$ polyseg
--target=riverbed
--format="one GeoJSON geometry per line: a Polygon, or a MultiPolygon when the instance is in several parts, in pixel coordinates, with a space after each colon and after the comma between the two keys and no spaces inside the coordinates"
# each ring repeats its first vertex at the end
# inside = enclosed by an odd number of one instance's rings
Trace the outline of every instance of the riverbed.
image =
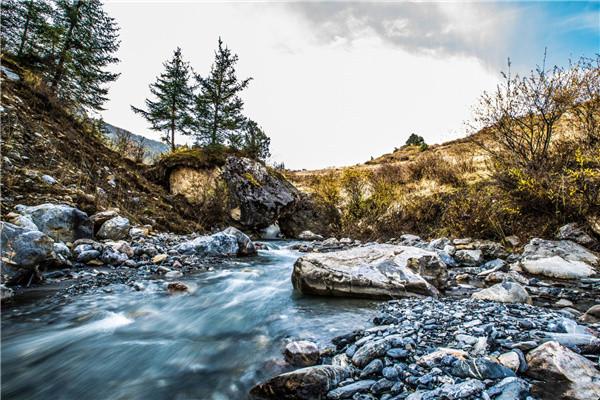
{"type": "Polygon", "coordinates": [[[281,350],[288,339],[306,339],[315,341],[321,346],[326,346],[332,337],[367,325],[377,305],[374,301],[301,296],[294,292],[290,280],[293,264],[301,254],[287,248],[287,242],[268,242],[269,250],[260,250],[257,257],[229,260],[214,266],[214,270],[185,276],[178,279],[192,288],[191,293],[172,295],[165,290],[166,281],[161,279],[140,281],[144,288],[137,291],[126,285],[111,285],[65,301],[45,301],[44,296],[29,303],[2,310],[2,392],[5,399],[244,399],[252,385],[281,371],[281,350]]]}

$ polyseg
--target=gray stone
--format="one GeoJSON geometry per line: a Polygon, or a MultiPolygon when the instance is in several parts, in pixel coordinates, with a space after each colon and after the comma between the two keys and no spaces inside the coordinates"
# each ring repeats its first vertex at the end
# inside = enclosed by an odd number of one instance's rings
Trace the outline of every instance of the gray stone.
{"type": "Polygon", "coordinates": [[[225,234],[232,235],[237,239],[238,248],[237,253],[238,256],[248,256],[255,255],[257,252],[254,244],[250,238],[245,234],[241,231],[233,227],[229,227],[221,232],[225,234]]]}
{"type": "Polygon", "coordinates": [[[363,368],[373,360],[380,357],[384,356],[391,346],[389,341],[385,339],[381,339],[377,340],[368,342],[358,349],[354,354],[352,358],[353,364],[360,368],[363,368]]]}
{"type": "Polygon", "coordinates": [[[480,265],[483,261],[483,254],[481,250],[457,250],[454,255],[455,260],[461,264],[467,266],[476,266],[480,265]]]}
{"type": "Polygon", "coordinates": [[[579,279],[588,277],[596,273],[593,267],[598,264],[599,260],[597,256],[582,246],[574,242],[565,240],[559,241],[550,241],[534,238],[525,247],[522,255],[521,266],[524,270],[532,274],[542,275],[553,278],[566,279],[579,279]]]}
{"type": "Polygon", "coordinates": [[[102,239],[117,240],[125,239],[128,237],[129,231],[131,227],[130,223],[128,219],[120,216],[112,218],[103,223],[97,233],[97,236],[102,239]]]}
{"type": "Polygon", "coordinates": [[[529,390],[531,385],[524,380],[516,377],[507,377],[486,391],[487,395],[494,400],[525,400],[530,394],[529,390]]]}
{"type": "Polygon", "coordinates": [[[355,393],[365,392],[369,391],[372,386],[377,382],[373,380],[361,380],[350,384],[339,387],[331,391],[327,395],[327,399],[335,400],[352,398],[355,393]]]}
{"type": "Polygon", "coordinates": [[[308,230],[307,230],[300,233],[297,238],[301,240],[306,240],[311,241],[316,240],[320,241],[323,240],[323,236],[314,233],[308,230]]]}
{"type": "Polygon", "coordinates": [[[556,238],[560,240],[570,240],[579,244],[583,246],[592,246],[597,242],[589,235],[576,223],[571,223],[561,227],[557,233],[556,238]]]}
{"type": "Polygon", "coordinates": [[[531,299],[525,288],[518,284],[519,283],[505,281],[492,286],[491,287],[472,294],[472,298],[480,300],[487,300],[505,303],[524,303],[531,304],[531,299]]]}
{"type": "Polygon", "coordinates": [[[16,206],[16,209],[19,214],[29,217],[39,230],[52,238],[53,240],[65,242],[72,242],[81,238],[91,238],[93,233],[92,230],[92,224],[86,213],[68,205],[48,203],[30,207],[21,205],[16,206]]]}
{"type": "Polygon", "coordinates": [[[302,293],[323,295],[380,298],[390,298],[415,295],[437,296],[438,291],[430,282],[445,283],[447,276],[446,266],[436,253],[414,247],[387,245],[369,245],[336,252],[307,254],[295,262],[292,278],[293,286],[302,293]],[[420,276],[420,271],[426,276],[420,276]]]}
{"type": "Polygon", "coordinates": [[[315,343],[308,341],[294,341],[286,345],[284,352],[285,360],[292,365],[302,367],[311,366],[318,363],[320,356],[318,347],[315,343]]]}
{"type": "Polygon", "coordinates": [[[453,375],[465,378],[473,378],[481,380],[486,379],[499,379],[512,376],[516,374],[510,369],[500,364],[486,358],[482,357],[470,360],[461,360],[454,364],[451,370],[452,375],[453,375]]]}

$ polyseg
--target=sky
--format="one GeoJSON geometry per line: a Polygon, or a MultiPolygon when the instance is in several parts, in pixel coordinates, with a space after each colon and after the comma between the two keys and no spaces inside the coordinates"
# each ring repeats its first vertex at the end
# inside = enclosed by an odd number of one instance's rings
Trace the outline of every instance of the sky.
{"type": "MultiPolygon", "coordinates": [[[[119,23],[121,43],[118,55],[121,61],[113,69],[122,75],[112,85],[102,116],[107,122],[157,140],[160,134],[151,130],[145,120],[131,111],[130,105],[141,106],[150,94],[148,86],[160,73],[176,47],[181,47],[183,56],[199,74],[206,75],[210,69],[219,37],[240,57],[237,66],[238,78],[254,78],[241,96],[245,103],[244,114],[259,123],[271,138],[271,162],[283,162],[290,169],[312,169],[361,163],[401,146],[412,132],[422,135],[428,143],[439,143],[466,135],[465,122],[469,120],[471,109],[483,91],[494,89],[510,56],[513,70],[524,73],[542,62],[547,48],[547,64],[568,65],[568,60],[600,53],[600,2],[464,2],[415,3],[399,2],[269,2],[115,1],[105,1],[106,11],[119,23]]],[[[180,136],[175,142],[182,143],[189,139],[180,136]]]]}

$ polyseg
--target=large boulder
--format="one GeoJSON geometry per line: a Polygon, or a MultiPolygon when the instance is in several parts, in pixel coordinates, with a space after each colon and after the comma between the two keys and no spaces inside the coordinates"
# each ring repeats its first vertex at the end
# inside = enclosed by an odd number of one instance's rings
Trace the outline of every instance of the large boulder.
{"type": "Polygon", "coordinates": [[[264,383],[255,386],[251,389],[250,394],[253,399],[267,399],[271,400],[288,399],[307,400],[324,399],[329,391],[333,389],[341,382],[350,377],[351,373],[348,369],[342,367],[329,365],[320,365],[300,369],[287,373],[276,376],[264,383]]]}
{"type": "Polygon", "coordinates": [[[282,213],[291,208],[299,197],[299,191],[281,175],[274,171],[268,169],[264,165],[249,159],[229,156],[223,168],[222,175],[228,187],[231,201],[232,217],[243,226],[252,229],[259,230],[267,227],[277,221],[282,213]]]}
{"type": "Polygon", "coordinates": [[[46,203],[36,206],[32,206],[16,205],[16,212],[31,220],[38,230],[49,236],[55,241],[70,242],[83,238],[91,238],[93,234],[93,225],[90,219],[86,213],[76,208],[67,205],[46,203]]]}
{"type": "Polygon", "coordinates": [[[320,353],[317,345],[314,342],[304,341],[295,341],[287,344],[284,350],[284,355],[287,362],[292,365],[296,366],[305,367],[314,365],[318,363],[320,357],[320,353]]]}
{"type": "Polygon", "coordinates": [[[235,228],[230,227],[223,231],[209,236],[200,236],[190,241],[184,242],[177,246],[176,249],[180,254],[194,254],[204,256],[224,257],[252,255],[256,253],[256,248],[248,236],[235,228]]]}
{"type": "Polygon", "coordinates": [[[446,266],[436,253],[415,247],[387,245],[371,245],[337,252],[308,254],[298,259],[295,264],[292,276],[293,286],[302,293],[335,296],[342,296],[376,298],[393,298],[414,295],[436,296],[439,292],[433,284],[443,285],[447,274],[446,266]]]}
{"type": "Polygon", "coordinates": [[[120,216],[117,216],[112,218],[105,221],[101,226],[97,233],[97,237],[101,239],[118,240],[126,239],[128,237],[129,231],[131,227],[130,223],[128,219],[120,216]]]}
{"type": "Polygon", "coordinates": [[[528,369],[527,375],[542,382],[539,387],[547,397],[541,396],[544,398],[578,400],[588,400],[600,398],[600,373],[596,368],[593,362],[554,341],[544,343],[527,354],[528,369]]]}
{"type": "Polygon", "coordinates": [[[494,301],[504,303],[524,303],[531,304],[532,301],[526,289],[517,283],[508,281],[505,281],[484,289],[472,294],[472,298],[482,300],[494,301]]]}
{"type": "Polygon", "coordinates": [[[599,258],[593,253],[584,247],[574,242],[566,240],[556,241],[552,241],[534,238],[525,247],[522,255],[521,266],[525,271],[533,274],[562,279],[577,279],[589,277],[596,273],[594,267],[599,263],[599,258]]]}

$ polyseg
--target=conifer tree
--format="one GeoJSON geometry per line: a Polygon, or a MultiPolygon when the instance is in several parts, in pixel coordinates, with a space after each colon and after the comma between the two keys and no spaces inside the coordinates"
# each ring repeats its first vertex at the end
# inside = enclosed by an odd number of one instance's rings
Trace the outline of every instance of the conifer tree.
{"type": "Polygon", "coordinates": [[[131,106],[133,111],[142,115],[151,125],[152,129],[163,133],[162,139],[175,151],[175,133],[189,135],[194,124],[191,115],[191,110],[194,98],[193,89],[188,82],[192,73],[189,64],[183,61],[180,48],[176,48],[172,60],[163,63],[165,71],[158,76],[156,82],[150,85],[150,91],[156,97],[155,101],[146,98],[146,110],[141,109],[131,106]]]}
{"type": "Polygon", "coordinates": [[[59,44],[56,50],[52,65],[48,72],[47,77],[54,92],[61,98],[86,109],[101,110],[103,104],[107,99],[108,90],[105,85],[116,79],[120,74],[107,71],[106,67],[119,61],[114,55],[120,44],[118,37],[118,28],[114,19],[107,15],[100,0],[56,0],[55,28],[59,34],[59,44]]]}
{"type": "Polygon", "coordinates": [[[231,145],[237,141],[237,131],[243,127],[246,118],[242,115],[243,102],[239,96],[240,92],[246,88],[251,78],[239,81],[236,76],[235,65],[238,60],[238,56],[232,53],[230,49],[225,46],[219,37],[217,52],[215,52],[215,60],[208,77],[204,78],[198,75],[195,76],[201,91],[196,98],[195,110],[197,127],[196,138],[196,143],[203,145],[223,145],[228,139],[231,145]]]}
{"type": "Polygon", "coordinates": [[[241,149],[250,157],[257,160],[266,160],[271,155],[269,150],[270,144],[270,139],[255,121],[248,119],[245,124],[239,136],[241,139],[241,149]]]}
{"type": "Polygon", "coordinates": [[[43,47],[47,40],[46,36],[51,32],[51,17],[53,10],[51,4],[46,0],[3,0],[1,3],[1,13],[2,19],[0,24],[2,37],[3,51],[9,51],[21,61],[26,60],[30,64],[40,62],[47,49],[43,47]]]}

